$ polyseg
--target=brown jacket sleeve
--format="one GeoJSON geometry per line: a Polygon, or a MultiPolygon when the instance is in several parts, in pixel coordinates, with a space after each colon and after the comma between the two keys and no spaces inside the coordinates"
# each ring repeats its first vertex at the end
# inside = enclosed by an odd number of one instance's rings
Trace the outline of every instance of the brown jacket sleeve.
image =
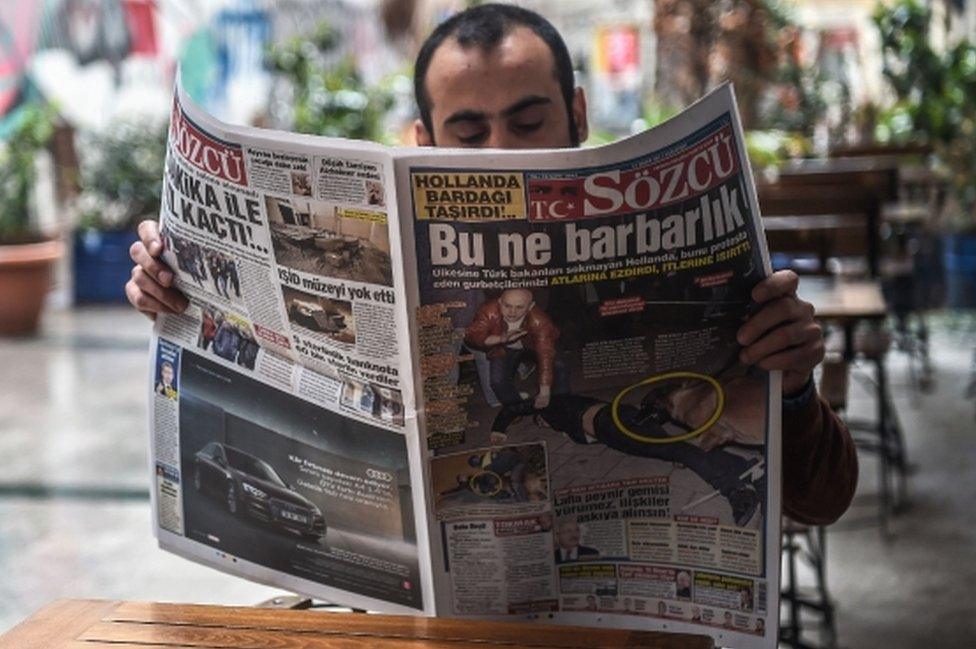
{"type": "Polygon", "coordinates": [[[465,343],[482,351],[486,351],[485,339],[489,336],[491,327],[490,314],[493,302],[486,302],[479,307],[472,321],[465,329],[465,343]]]}
{"type": "Polygon", "coordinates": [[[786,515],[801,523],[811,525],[825,525],[834,522],[845,512],[853,498],[858,479],[858,462],[855,445],[847,428],[819,395],[813,394],[805,405],[795,410],[784,410],[782,419],[783,461],[783,510],[786,515]]]}

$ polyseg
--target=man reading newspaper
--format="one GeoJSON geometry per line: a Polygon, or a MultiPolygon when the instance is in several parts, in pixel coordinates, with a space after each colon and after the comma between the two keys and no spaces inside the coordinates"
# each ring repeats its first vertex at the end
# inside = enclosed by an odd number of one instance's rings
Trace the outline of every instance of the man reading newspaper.
{"type": "MultiPolygon", "coordinates": [[[[415,124],[417,142],[423,146],[500,148],[504,149],[577,147],[587,136],[586,100],[582,89],[575,87],[571,61],[562,38],[551,24],[534,12],[508,5],[486,4],[464,11],[441,24],[422,46],[415,65],[415,89],[420,118],[415,124]]],[[[783,371],[783,507],[785,514],[808,524],[824,524],[836,520],[848,507],[856,485],[857,463],[855,448],[847,430],[813,388],[812,370],[824,357],[823,333],[814,320],[813,306],[797,297],[798,275],[780,270],[755,286],[751,297],[759,307],[738,332],[741,362],[769,371],[783,371]]],[[[185,297],[173,287],[174,274],[159,258],[163,248],[155,221],[145,221],[139,226],[140,241],[132,246],[131,255],[136,264],[125,290],[134,307],[153,318],[158,313],[181,312],[189,306],[185,297]]],[[[553,407],[547,403],[538,403],[536,407],[553,407]]]]}

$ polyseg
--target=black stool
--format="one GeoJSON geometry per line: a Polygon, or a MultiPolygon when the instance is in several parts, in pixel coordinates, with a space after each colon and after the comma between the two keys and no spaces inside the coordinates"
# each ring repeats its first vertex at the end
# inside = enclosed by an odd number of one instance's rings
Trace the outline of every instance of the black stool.
{"type": "Polygon", "coordinates": [[[781,602],[781,619],[779,640],[782,645],[796,649],[834,649],[838,647],[833,604],[827,588],[826,563],[826,533],[824,527],[807,527],[784,518],[782,556],[785,563],[785,569],[782,579],[781,602]],[[801,560],[813,570],[814,583],[805,587],[800,584],[798,565],[801,560]],[[812,631],[817,631],[821,642],[813,643],[805,638],[812,631]]]}

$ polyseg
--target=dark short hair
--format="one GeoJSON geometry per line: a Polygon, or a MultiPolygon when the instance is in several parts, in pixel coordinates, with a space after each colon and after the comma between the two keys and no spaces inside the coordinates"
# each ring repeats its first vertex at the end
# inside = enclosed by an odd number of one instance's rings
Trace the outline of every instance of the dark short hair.
{"type": "Polygon", "coordinates": [[[425,85],[428,68],[435,52],[446,39],[454,37],[463,48],[479,47],[485,51],[492,51],[513,28],[521,26],[528,28],[545,42],[552,53],[555,64],[554,72],[566,106],[570,132],[570,140],[575,147],[579,145],[579,129],[572,115],[572,108],[575,86],[572,62],[566,46],[560,34],[550,22],[536,12],[509,4],[489,3],[470,8],[456,14],[440,24],[424,42],[416,59],[414,73],[414,89],[421,120],[433,138],[433,127],[431,115],[431,102],[425,85]]]}

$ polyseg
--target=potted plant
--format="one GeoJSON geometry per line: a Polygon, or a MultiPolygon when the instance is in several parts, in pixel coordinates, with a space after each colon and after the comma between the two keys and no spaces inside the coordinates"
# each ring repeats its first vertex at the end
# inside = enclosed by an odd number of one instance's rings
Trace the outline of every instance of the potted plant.
{"type": "Polygon", "coordinates": [[[25,335],[35,331],[49,286],[53,264],[62,254],[61,242],[43,235],[36,225],[32,211],[32,201],[37,173],[36,162],[37,153],[46,146],[53,133],[54,110],[49,104],[31,104],[21,109],[16,118],[17,122],[8,138],[0,144],[0,306],[0,335],[25,335]]]}
{"type": "Polygon", "coordinates": [[[933,18],[932,7],[917,0],[899,0],[891,5],[878,7],[873,18],[881,36],[885,75],[899,100],[886,113],[880,127],[881,134],[892,139],[916,139],[932,146],[938,163],[948,179],[951,191],[943,219],[948,232],[944,240],[944,259],[949,306],[976,307],[976,44],[964,38],[939,51],[930,44],[930,28],[933,18]]]}
{"type": "Polygon", "coordinates": [[[131,270],[129,249],[137,238],[136,227],[143,219],[157,217],[160,205],[161,187],[166,147],[166,122],[148,124],[121,120],[100,133],[87,133],[80,136],[80,149],[79,181],[81,192],[77,200],[78,226],[73,242],[74,299],[76,303],[89,302],[125,301],[124,285],[131,270]]]}
{"type": "Polygon", "coordinates": [[[278,126],[302,133],[393,143],[385,128],[385,120],[395,102],[393,93],[388,83],[370,84],[362,78],[352,57],[341,55],[340,39],[341,34],[326,21],[318,25],[310,35],[296,36],[279,45],[272,46],[266,53],[266,63],[276,77],[279,92],[289,101],[272,103],[272,117],[278,126]],[[282,111],[275,108],[286,105],[287,109],[282,111]]]}

